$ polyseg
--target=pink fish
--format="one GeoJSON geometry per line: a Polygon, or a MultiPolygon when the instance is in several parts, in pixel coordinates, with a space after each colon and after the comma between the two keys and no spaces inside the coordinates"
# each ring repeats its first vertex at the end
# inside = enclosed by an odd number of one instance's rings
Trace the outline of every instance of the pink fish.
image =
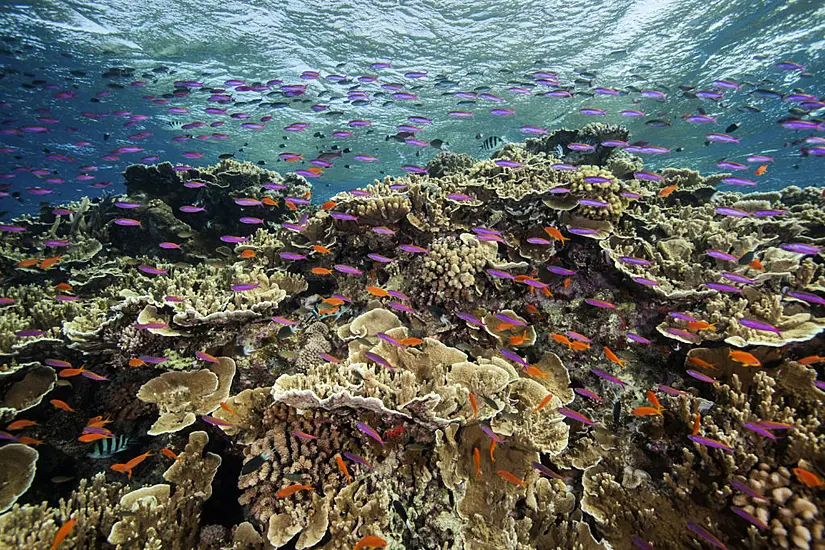
{"type": "Polygon", "coordinates": [[[384,442],[380,436],[375,430],[365,423],[360,422],[356,422],[356,426],[362,431],[377,441],[383,446],[384,442]]]}
{"type": "Polygon", "coordinates": [[[595,423],[593,421],[580,413],[571,409],[565,407],[561,407],[556,409],[560,414],[569,418],[583,423],[588,425],[592,425],[595,423]]]}
{"type": "Polygon", "coordinates": [[[341,264],[337,264],[333,266],[335,270],[345,274],[362,275],[363,271],[353,267],[347,265],[341,264]]]}

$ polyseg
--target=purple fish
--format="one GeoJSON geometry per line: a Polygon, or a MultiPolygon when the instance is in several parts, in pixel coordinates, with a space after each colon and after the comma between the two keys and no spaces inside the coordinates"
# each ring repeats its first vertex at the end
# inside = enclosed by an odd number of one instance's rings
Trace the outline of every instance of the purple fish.
{"type": "Polygon", "coordinates": [[[582,152],[586,152],[595,151],[595,147],[592,145],[584,143],[578,143],[574,142],[567,145],[570,150],[582,152]]]}
{"type": "Polygon", "coordinates": [[[568,232],[572,233],[572,234],[585,236],[588,235],[594,235],[598,233],[598,230],[590,228],[568,227],[568,232]]]}
{"type": "Polygon", "coordinates": [[[344,452],[343,455],[346,458],[354,462],[364,466],[370,470],[373,470],[372,466],[364,459],[361,457],[348,452],[344,452]]]}
{"type": "Polygon", "coordinates": [[[347,274],[358,275],[362,275],[363,271],[353,267],[347,265],[341,264],[335,264],[333,267],[336,271],[347,274]]]}
{"type": "Polygon", "coordinates": [[[590,305],[596,307],[607,309],[616,309],[616,306],[614,304],[604,301],[596,299],[586,299],[585,302],[590,305]]]}
{"type": "Polygon", "coordinates": [[[504,159],[495,159],[495,164],[500,167],[513,168],[517,168],[522,166],[522,163],[510,160],[504,159]]]}
{"type": "Polygon", "coordinates": [[[677,319],[689,322],[696,322],[698,319],[685,313],[672,311],[668,312],[668,316],[677,319]]]}
{"type": "Polygon", "coordinates": [[[240,219],[239,217],[239,222],[244,224],[255,225],[263,224],[264,220],[260,218],[252,217],[241,217],[240,219]]]}
{"type": "Polygon", "coordinates": [[[557,266],[548,266],[547,269],[549,272],[562,276],[571,276],[576,275],[577,271],[572,270],[557,266]]]}
{"type": "Polygon", "coordinates": [[[522,358],[514,353],[504,349],[499,348],[498,351],[506,358],[512,361],[516,362],[525,367],[529,366],[527,362],[522,358]]]}
{"type": "Polygon", "coordinates": [[[706,446],[723,450],[723,451],[732,453],[732,449],[730,447],[719,441],[701,436],[692,434],[687,437],[696,443],[706,446]]]}
{"type": "Polygon", "coordinates": [[[657,386],[657,390],[672,396],[677,396],[686,394],[686,392],[677,389],[667,385],[661,384],[657,386]]]}
{"type": "Polygon", "coordinates": [[[620,262],[626,263],[632,265],[638,265],[647,266],[652,265],[653,262],[640,258],[623,256],[618,258],[620,262]]]}
{"type": "Polygon", "coordinates": [[[781,336],[781,331],[775,327],[767,323],[753,319],[743,319],[745,318],[737,320],[739,324],[746,327],[751,329],[774,333],[781,336]]]}
{"type": "Polygon", "coordinates": [[[688,369],[686,372],[689,375],[699,380],[705,382],[714,384],[719,382],[715,379],[700,372],[693,370],[688,369]]]}
{"type": "Polygon", "coordinates": [[[559,474],[556,473],[551,470],[537,461],[532,461],[532,467],[537,470],[540,474],[550,478],[561,480],[565,480],[565,478],[559,474]]]}
{"type": "Polygon", "coordinates": [[[291,252],[282,252],[278,254],[282,259],[286,260],[297,261],[306,259],[306,256],[304,255],[291,252]]]}
{"type": "Polygon", "coordinates": [[[583,178],[584,182],[589,183],[599,184],[608,183],[614,180],[608,177],[598,176],[588,176],[583,178]]]}
{"type": "Polygon", "coordinates": [[[494,441],[498,444],[503,444],[504,440],[496,434],[493,431],[488,425],[481,424],[480,429],[494,441]]]}
{"type": "Polygon", "coordinates": [[[229,243],[241,243],[249,241],[248,237],[234,236],[229,235],[225,235],[220,237],[221,241],[229,243]]]}
{"type": "Polygon", "coordinates": [[[633,277],[632,280],[637,283],[646,286],[659,286],[659,283],[653,280],[647,278],[641,277],[633,277]]]}
{"type": "Polygon", "coordinates": [[[467,313],[461,312],[456,315],[461,319],[472,325],[483,326],[482,321],[471,315],[467,313]]]}
{"type": "Polygon", "coordinates": [[[804,243],[792,243],[790,244],[784,244],[780,246],[781,249],[795,253],[806,255],[818,254],[823,248],[816,246],[804,243]]]}
{"type": "Polygon", "coordinates": [[[752,284],[756,282],[755,280],[739,274],[730,272],[722,272],[721,274],[723,278],[737,283],[744,284],[752,284]]]}
{"type": "Polygon", "coordinates": [[[395,339],[384,333],[380,332],[375,335],[380,339],[383,340],[399,348],[404,348],[405,346],[395,339]]]}
{"type": "Polygon", "coordinates": [[[15,332],[15,336],[22,338],[27,337],[35,337],[43,335],[45,332],[40,330],[34,329],[26,329],[15,332]]]}
{"type": "Polygon", "coordinates": [[[390,263],[394,260],[392,259],[375,253],[371,253],[367,255],[367,257],[375,261],[382,263],[390,263]]]}
{"type": "Polygon", "coordinates": [[[600,369],[595,368],[591,368],[590,371],[597,376],[601,378],[619,385],[624,387],[628,383],[600,369]]]}
{"type": "Polygon", "coordinates": [[[397,247],[404,252],[413,253],[424,254],[429,253],[427,249],[415,245],[403,244],[397,247]]]}
{"type": "Polygon", "coordinates": [[[712,545],[721,550],[728,550],[724,544],[702,527],[693,523],[689,522],[687,524],[688,528],[693,531],[712,545]]]}
{"type": "Polygon", "coordinates": [[[764,530],[768,529],[768,526],[760,520],[754,516],[742,509],[731,505],[730,509],[735,513],[758,528],[764,530]]]}
{"type": "MultiPolygon", "coordinates": [[[[551,165],[551,169],[562,171],[573,171],[578,170],[576,166],[564,163],[556,163],[551,165]]],[[[569,189],[563,188],[555,188],[550,190],[553,192],[558,192],[557,189],[567,189],[563,192],[569,192],[569,189]]]]}
{"type": "Polygon", "coordinates": [[[495,315],[496,318],[505,323],[514,324],[512,325],[523,327],[528,325],[524,322],[519,320],[500,313],[495,315]]]}
{"type": "Polygon", "coordinates": [[[731,481],[730,484],[732,486],[743,493],[755,499],[766,501],[768,500],[767,498],[762,496],[755,492],[746,485],[742,483],[735,481],[731,481]]]}
{"type": "Polygon", "coordinates": [[[192,205],[184,205],[179,208],[179,211],[186,213],[197,213],[205,211],[205,208],[192,205]]]}
{"type": "Polygon", "coordinates": [[[625,334],[626,338],[634,342],[645,345],[648,345],[652,343],[649,339],[643,337],[637,334],[629,332],[625,334]]]}
{"type": "Polygon", "coordinates": [[[499,270],[493,269],[487,269],[486,272],[491,275],[498,278],[509,279],[515,279],[515,277],[511,274],[499,270]]]}
{"type": "Polygon", "coordinates": [[[752,216],[759,217],[771,217],[783,215],[787,213],[787,210],[758,210],[760,211],[755,211],[751,213],[752,216]]]}
{"type": "Polygon", "coordinates": [[[653,545],[636,535],[631,535],[631,541],[635,546],[641,550],[655,550],[653,545]]]}
{"type": "Polygon", "coordinates": [[[253,284],[242,284],[232,285],[232,290],[238,292],[248,291],[256,289],[260,287],[260,283],[255,283],[253,284]]]}
{"type": "Polygon", "coordinates": [[[446,195],[446,198],[457,201],[470,201],[474,198],[470,196],[465,194],[457,193],[453,193],[446,195]]]}
{"type": "Polygon", "coordinates": [[[706,254],[716,259],[734,262],[738,262],[738,258],[730,254],[721,251],[715,250],[707,250],[706,254]]]}
{"type": "Polygon", "coordinates": [[[749,213],[738,209],[727,207],[717,207],[714,211],[718,214],[727,216],[732,217],[747,217],[751,215],[749,213]]]}
{"type": "Polygon", "coordinates": [[[770,432],[765,428],[753,423],[745,422],[742,425],[746,428],[758,434],[768,438],[772,440],[776,440],[778,438],[774,434],[770,432]]]}
{"type": "Polygon", "coordinates": [[[785,294],[788,296],[813,304],[825,305],[825,299],[817,295],[805,292],[797,291],[790,291],[785,294]]]}
{"type": "Polygon", "coordinates": [[[721,283],[706,283],[703,285],[708,288],[722,292],[735,293],[740,293],[743,291],[736,287],[729,285],[721,283]]]}
{"type": "Polygon", "coordinates": [[[149,266],[145,265],[138,266],[138,270],[151,275],[155,275],[166,274],[167,272],[166,270],[159,268],[149,266]]]}
{"type": "Polygon", "coordinates": [[[586,388],[574,388],[574,392],[585,397],[592,399],[598,402],[602,402],[604,400],[592,391],[586,388]]]}
{"type": "Polygon", "coordinates": [[[739,143],[739,139],[733,136],[727,134],[721,133],[708,133],[705,137],[708,141],[712,142],[723,143],[739,143]]]}
{"type": "Polygon", "coordinates": [[[121,226],[139,226],[141,225],[140,221],[128,218],[118,218],[114,220],[114,224],[121,226]]]}
{"type": "Polygon", "coordinates": [[[357,221],[358,218],[356,216],[349,214],[337,212],[330,212],[330,216],[335,219],[343,221],[357,221]]]}
{"type": "Polygon", "coordinates": [[[561,407],[556,409],[560,414],[569,418],[583,423],[588,425],[592,425],[595,423],[593,421],[582,414],[578,412],[565,407],[561,407]]]}
{"type": "Polygon", "coordinates": [[[410,307],[408,305],[397,302],[390,302],[386,304],[389,307],[398,311],[402,311],[408,313],[415,313],[415,311],[410,307]]]}
{"type": "Polygon", "coordinates": [[[546,239],[541,238],[537,237],[531,237],[526,239],[527,243],[543,246],[549,246],[553,244],[552,242],[546,239]]]}
{"type": "Polygon", "coordinates": [[[383,366],[391,370],[395,370],[395,367],[391,365],[388,361],[379,355],[375,353],[367,351],[363,354],[366,358],[373,362],[383,366]]]}
{"type": "Polygon", "coordinates": [[[360,422],[356,422],[356,426],[362,431],[377,441],[383,446],[384,442],[380,436],[375,430],[365,423],[360,422]]]}

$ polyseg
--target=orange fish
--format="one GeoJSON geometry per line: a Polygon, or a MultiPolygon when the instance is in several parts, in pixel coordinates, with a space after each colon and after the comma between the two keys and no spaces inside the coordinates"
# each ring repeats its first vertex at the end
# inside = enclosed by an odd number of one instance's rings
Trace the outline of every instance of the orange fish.
{"type": "Polygon", "coordinates": [[[700,430],[701,424],[701,417],[700,413],[697,412],[694,421],[692,431],[693,436],[694,435],[698,435],[700,430]]]}
{"type": "Polygon", "coordinates": [[[534,365],[530,365],[524,369],[525,373],[530,376],[543,378],[547,377],[547,373],[544,372],[534,365]]]}
{"type": "Polygon", "coordinates": [[[312,246],[316,253],[317,252],[321,254],[328,254],[332,252],[330,248],[320,245],[317,244],[312,246]]]}
{"type": "Polygon", "coordinates": [[[313,167],[315,166],[307,168],[307,171],[316,175],[319,175],[323,173],[323,169],[320,167],[313,167]]]}
{"type": "Polygon", "coordinates": [[[64,378],[76,376],[82,374],[85,370],[84,366],[79,368],[73,368],[65,369],[61,370],[58,374],[59,377],[64,378]]]}
{"type": "Polygon", "coordinates": [[[292,201],[286,200],[284,202],[287,207],[291,210],[293,211],[297,211],[298,209],[296,205],[292,201]]]}
{"type": "Polygon", "coordinates": [[[220,407],[224,410],[230,413],[237,416],[237,415],[236,411],[232,408],[225,402],[220,402],[220,407]]]}
{"type": "Polygon", "coordinates": [[[493,463],[495,462],[494,452],[496,447],[496,443],[495,440],[491,440],[489,451],[490,458],[493,463]]]}
{"type": "Polygon", "coordinates": [[[499,476],[500,476],[505,480],[509,482],[520,486],[525,488],[526,484],[525,481],[518,478],[510,472],[503,470],[498,470],[497,472],[499,476]]]}
{"type": "Polygon", "coordinates": [[[342,305],[346,302],[340,298],[334,297],[330,297],[322,300],[325,303],[327,303],[333,306],[338,306],[342,305]]]}
{"type": "Polygon", "coordinates": [[[390,296],[387,291],[376,286],[368,286],[366,289],[367,292],[372,295],[378,297],[386,297],[390,296]]]}
{"type": "Polygon", "coordinates": [[[529,313],[535,315],[541,320],[543,320],[543,318],[540,312],[536,307],[531,304],[526,304],[526,308],[529,313]]]}
{"type": "Polygon", "coordinates": [[[75,412],[75,410],[70,407],[67,403],[61,400],[55,399],[51,400],[50,399],[50,404],[52,404],[55,408],[64,410],[68,412],[75,412]]]}
{"type": "Polygon", "coordinates": [[[506,331],[511,329],[515,327],[515,325],[511,323],[503,322],[496,327],[497,332],[498,331],[506,331]]]}
{"type": "Polygon", "coordinates": [[[126,464],[122,463],[118,463],[110,466],[111,470],[121,473],[125,473],[128,475],[128,479],[131,479],[132,472],[131,469],[127,468],[126,464]]]}
{"type": "Polygon", "coordinates": [[[760,176],[764,174],[767,171],[768,165],[763,165],[761,166],[760,166],[756,169],[755,174],[756,176],[760,176]]]}
{"type": "Polygon", "coordinates": [[[552,239],[561,241],[562,246],[569,238],[564,237],[558,229],[549,225],[548,227],[544,227],[544,230],[552,239]]]}
{"type": "Polygon", "coordinates": [[[331,210],[331,209],[335,208],[338,204],[337,202],[333,201],[327,201],[321,205],[321,209],[325,211],[331,210]]]}
{"type": "Polygon", "coordinates": [[[161,449],[161,453],[165,456],[171,459],[178,461],[180,461],[180,457],[175,453],[171,450],[166,447],[165,447],[161,449]]]}
{"type": "Polygon", "coordinates": [[[565,279],[563,283],[563,287],[565,290],[568,289],[572,281],[572,279],[568,277],[568,278],[565,279]]]}
{"type": "Polygon", "coordinates": [[[340,455],[336,454],[335,457],[339,470],[344,474],[349,484],[353,480],[348,470],[347,466],[345,462],[340,455]]]}
{"type": "Polygon", "coordinates": [[[689,363],[700,367],[714,369],[717,367],[711,363],[698,357],[692,356],[687,359],[689,363]]]}
{"type": "Polygon", "coordinates": [[[663,410],[663,408],[660,403],[656,395],[651,391],[647,391],[645,394],[649,402],[658,410],[663,410]]]}
{"type": "Polygon", "coordinates": [[[38,259],[27,259],[21,261],[16,264],[16,266],[22,268],[26,268],[31,267],[36,265],[41,261],[38,259]]]}
{"type": "Polygon", "coordinates": [[[705,321],[692,321],[687,323],[687,328],[690,330],[700,331],[705,330],[716,331],[715,324],[708,323],[705,321]]]}
{"type": "Polygon", "coordinates": [[[87,427],[100,428],[113,421],[109,419],[105,419],[101,416],[97,416],[90,419],[87,423],[87,427]]]}
{"type": "Polygon", "coordinates": [[[338,313],[339,309],[338,307],[331,307],[329,308],[321,308],[318,310],[318,314],[321,315],[332,315],[338,313]]]}
{"type": "Polygon", "coordinates": [[[281,498],[285,498],[293,495],[299,491],[307,490],[312,491],[314,490],[313,486],[297,483],[284,488],[283,488],[276,493],[276,497],[281,498]]]}
{"type": "Polygon", "coordinates": [[[357,542],[353,549],[354,550],[361,550],[367,548],[371,548],[373,549],[386,547],[387,542],[379,537],[371,535],[363,538],[357,542]]]}
{"type": "Polygon", "coordinates": [[[809,488],[822,487],[825,483],[818,475],[803,468],[797,467],[792,470],[799,480],[803,483],[809,488]]]}
{"type": "Polygon", "coordinates": [[[247,259],[256,257],[256,253],[254,250],[250,249],[244,249],[239,255],[239,257],[243,259],[247,259]]]}
{"type": "Polygon", "coordinates": [[[408,337],[398,341],[404,346],[417,346],[422,344],[423,340],[419,338],[412,337],[408,337]]]}
{"type": "Polygon", "coordinates": [[[265,198],[261,199],[262,204],[269,206],[278,206],[279,202],[279,201],[273,199],[268,197],[263,197],[265,198]]]}
{"type": "Polygon", "coordinates": [[[475,476],[476,478],[480,477],[482,473],[480,467],[480,453],[478,447],[474,447],[473,451],[474,455],[473,457],[475,468],[475,476]]]}
{"type": "Polygon", "coordinates": [[[527,339],[528,331],[525,329],[521,335],[516,335],[510,336],[509,341],[510,345],[517,346],[523,344],[527,339]]]}
{"type": "Polygon", "coordinates": [[[75,524],[76,520],[75,516],[73,516],[61,526],[56,535],[50,548],[50,550],[56,550],[67,536],[71,533],[75,524]]]}
{"type": "Polygon", "coordinates": [[[641,416],[656,415],[663,416],[660,410],[656,408],[647,406],[643,406],[635,408],[631,411],[634,416],[641,416]]]}
{"type": "Polygon", "coordinates": [[[750,353],[744,351],[738,350],[729,350],[729,356],[732,360],[742,364],[744,366],[750,366],[757,367],[761,366],[761,361],[750,353]]]}
{"type": "Polygon", "coordinates": [[[755,270],[763,271],[764,267],[760,260],[758,258],[754,257],[754,259],[748,264],[750,268],[754,269],[755,270]]]}
{"type": "Polygon", "coordinates": [[[542,400],[535,408],[531,409],[531,412],[536,412],[540,410],[546,406],[552,400],[553,394],[551,393],[547,393],[549,394],[542,399],[542,400]]]}
{"type": "Polygon", "coordinates": [[[147,458],[153,454],[150,452],[146,452],[128,461],[126,465],[129,470],[133,469],[141,463],[147,458]]]}
{"type": "Polygon", "coordinates": [[[128,365],[131,367],[135,367],[146,366],[146,362],[139,358],[133,358],[129,360],[128,365]]]}
{"type": "Polygon", "coordinates": [[[331,275],[333,271],[327,268],[318,267],[315,267],[311,269],[311,273],[318,275],[331,275]]]}
{"type": "Polygon", "coordinates": [[[671,185],[662,189],[658,192],[658,196],[663,198],[668,196],[675,191],[678,187],[677,185],[671,185]]]}
{"type": "Polygon", "coordinates": [[[797,362],[803,365],[809,366],[818,363],[825,362],[825,357],[820,356],[816,355],[812,355],[797,360],[797,362]]]}
{"type": "Polygon", "coordinates": [[[18,430],[37,425],[36,421],[22,419],[13,422],[9,424],[5,430],[12,431],[18,430]]]}
{"type": "Polygon", "coordinates": [[[570,345],[570,349],[578,351],[581,351],[586,350],[590,348],[590,344],[586,342],[576,341],[572,341],[570,345]]]}
{"type": "Polygon", "coordinates": [[[69,284],[64,282],[65,283],[60,283],[55,286],[55,290],[62,291],[69,291],[73,290],[73,286],[69,284]]]}
{"type": "Polygon", "coordinates": [[[114,437],[108,434],[90,433],[91,434],[84,434],[79,437],[78,440],[85,443],[96,441],[102,439],[106,439],[114,437]]]}
{"type": "Polygon", "coordinates": [[[41,440],[36,439],[26,436],[20,436],[17,441],[22,444],[29,445],[35,445],[41,444],[45,443],[41,440]]]}
{"type": "Polygon", "coordinates": [[[470,403],[473,410],[473,418],[477,418],[478,414],[478,405],[475,397],[473,393],[471,392],[468,394],[470,403]]]}
{"type": "Polygon", "coordinates": [[[609,348],[605,346],[604,348],[604,352],[607,358],[612,362],[618,364],[622,369],[625,365],[626,360],[620,358],[609,348]]]}
{"type": "Polygon", "coordinates": [[[52,258],[47,258],[41,261],[39,265],[40,269],[47,269],[52,266],[54,265],[62,259],[61,257],[50,257],[52,258]]]}
{"type": "Polygon", "coordinates": [[[571,346],[571,342],[569,338],[567,336],[560,334],[554,333],[550,335],[553,340],[559,343],[565,344],[569,347],[571,346]]]}

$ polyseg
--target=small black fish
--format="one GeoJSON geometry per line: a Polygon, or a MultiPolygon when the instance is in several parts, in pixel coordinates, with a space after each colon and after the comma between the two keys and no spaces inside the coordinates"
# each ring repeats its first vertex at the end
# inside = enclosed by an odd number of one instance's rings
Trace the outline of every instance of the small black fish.
{"type": "Polygon", "coordinates": [[[224,153],[226,154],[221,154],[217,157],[221,160],[229,159],[230,158],[234,158],[234,154],[228,153],[224,153]]]}
{"type": "Polygon", "coordinates": [[[736,123],[732,123],[725,129],[725,133],[729,134],[737,130],[740,126],[740,124],[736,123]]]}
{"type": "Polygon", "coordinates": [[[268,451],[254,457],[244,464],[241,469],[241,474],[246,475],[256,471],[268,460],[272,453],[268,451]]]}

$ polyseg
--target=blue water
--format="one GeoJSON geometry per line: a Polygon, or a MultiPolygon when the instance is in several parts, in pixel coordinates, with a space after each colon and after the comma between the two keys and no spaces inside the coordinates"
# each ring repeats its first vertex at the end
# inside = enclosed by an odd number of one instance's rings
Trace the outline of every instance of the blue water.
{"type": "Polygon", "coordinates": [[[0,199],[4,218],[34,210],[43,201],[55,204],[80,197],[123,192],[122,170],[145,156],[194,167],[214,164],[222,153],[284,172],[309,166],[280,162],[278,152],[302,152],[307,160],[335,145],[352,150],[313,182],[317,198],[401,172],[401,164],[423,165],[439,151],[384,139],[412,114],[434,119],[417,137],[426,141],[442,139],[446,149],[480,156],[478,136],[520,141],[529,136],[518,130],[528,124],[552,130],[596,121],[627,124],[636,139],[671,148],[670,154],[646,159],[647,168],[688,167],[707,173],[722,172],[714,163],[723,158],[744,162],[746,155],[758,153],[776,158],[756,189],[775,189],[790,185],[822,185],[823,159],[801,156],[799,139],[824,133],[787,130],[776,122],[785,117],[817,120],[823,109],[793,114],[787,112],[798,103],[757,97],[753,92],[758,87],[786,94],[794,90],[822,97],[825,43],[825,6],[821,2],[673,1],[565,2],[561,1],[455,2],[264,2],[126,1],[72,2],[49,0],[2,5],[0,14],[4,38],[0,62],[0,128],[7,133],[25,126],[45,126],[49,132],[0,136],[0,172],[7,196],[0,199]],[[305,96],[281,98],[277,84],[265,92],[239,92],[224,84],[229,78],[261,83],[274,79],[307,84],[305,96]],[[210,88],[225,88],[233,97],[227,113],[250,113],[248,121],[204,113],[210,88]],[[743,85],[716,101],[682,97],[681,84],[712,91],[715,79],[729,79],[743,85]],[[172,93],[175,80],[197,80],[206,86],[162,106],[142,97],[172,93]],[[458,105],[453,92],[483,86],[506,101],[501,106],[481,99],[474,105],[458,105]],[[558,86],[573,91],[573,99],[543,97],[549,86],[536,85],[533,71],[558,72],[558,86]],[[705,133],[724,131],[733,123],[739,144],[706,144],[705,133]],[[420,99],[393,102],[381,84],[397,82],[420,99]],[[331,133],[353,119],[370,120],[370,128],[352,128],[353,138],[333,139],[331,133]],[[226,132],[231,139],[174,143],[172,136],[226,132]],[[680,117],[701,108],[718,119],[718,124],[689,124],[680,117]],[[346,90],[356,87],[371,93],[369,106],[353,106],[346,101],[346,90]],[[170,123],[227,121],[221,128],[174,129],[170,123]],[[137,144],[144,152],[120,154],[117,160],[100,159],[115,148],[137,144]],[[264,130],[242,130],[241,124],[269,115],[264,130]],[[245,102],[261,99],[290,102],[283,110],[245,102]],[[285,133],[282,128],[299,120],[312,125],[301,133],[285,133]],[[642,98],[637,90],[665,91],[667,101],[642,98]],[[630,120],[617,114],[623,109],[639,109],[648,116],[630,120]],[[786,59],[803,65],[805,70],[787,71],[775,66],[786,59]],[[130,116],[114,116],[116,110],[149,117],[125,128],[130,116]],[[101,76],[111,67],[134,68],[127,76],[101,76]],[[309,110],[314,103],[342,113],[338,118],[309,110]],[[577,110],[591,106],[606,110],[606,116],[584,116],[577,110]],[[590,95],[595,87],[615,88],[624,95],[590,95]],[[497,106],[515,110],[514,116],[492,116],[488,111],[497,106]],[[534,87],[530,95],[516,95],[506,90],[526,84],[534,87]],[[361,163],[351,158],[357,153],[378,156],[377,163],[361,163]],[[472,119],[451,119],[449,110],[473,111],[472,119]],[[645,121],[667,119],[670,127],[652,128],[645,121]],[[301,72],[319,71],[319,80],[300,80],[301,72]],[[358,75],[377,75],[378,82],[358,84],[358,75]],[[369,69],[374,61],[391,61],[391,69],[369,69]],[[404,78],[408,71],[427,71],[425,79],[404,78]],[[188,107],[188,114],[168,114],[169,106],[188,107]],[[347,75],[345,84],[328,81],[330,74],[347,75]],[[55,100],[54,95],[68,90],[76,97],[55,100]],[[187,150],[204,154],[200,159],[185,159],[187,150]],[[74,160],[48,160],[47,154],[64,155],[74,160]],[[128,136],[151,131],[151,136],[137,140],[128,136]],[[49,170],[50,175],[32,175],[31,169],[49,170]],[[104,117],[96,120],[82,116],[85,111],[104,117]],[[64,183],[45,183],[46,178],[63,178],[64,183]],[[59,122],[39,123],[38,116],[59,122]],[[79,173],[95,177],[77,181],[79,173]],[[742,111],[748,105],[761,112],[742,111]]]}

